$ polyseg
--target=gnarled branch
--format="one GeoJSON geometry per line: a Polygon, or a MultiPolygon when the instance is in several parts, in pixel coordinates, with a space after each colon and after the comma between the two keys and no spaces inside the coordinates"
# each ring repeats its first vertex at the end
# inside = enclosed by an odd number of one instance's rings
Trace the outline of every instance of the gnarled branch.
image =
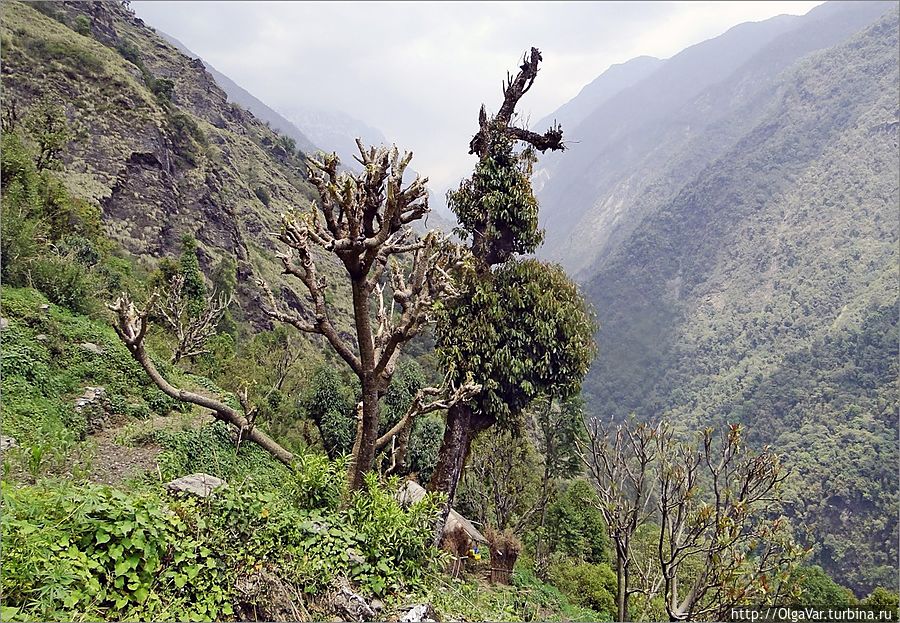
{"type": "MultiPolygon", "coordinates": [[[[115,313],[114,329],[133,357],[141,366],[159,389],[172,398],[211,410],[215,418],[235,426],[238,430],[239,438],[249,439],[266,450],[278,460],[289,467],[293,461],[293,455],[278,444],[267,435],[254,427],[252,422],[243,414],[216,399],[178,388],[165,379],[158,370],[145,349],[144,340],[149,326],[148,317],[154,296],[144,310],[139,312],[127,294],[123,294],[112,304],[108,305],[109,309],[115,313]]],[[[253,414],[248,404],[245,408],[253,414]]]]}

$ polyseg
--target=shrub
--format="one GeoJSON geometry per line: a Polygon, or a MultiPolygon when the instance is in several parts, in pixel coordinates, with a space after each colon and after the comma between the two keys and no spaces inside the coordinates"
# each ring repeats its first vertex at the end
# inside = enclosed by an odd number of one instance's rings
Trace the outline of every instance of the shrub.
{"type": "Polygon", "coordinates": [[[91,21],[86,15],[80,15],[75,18],[74,25],[74,30],[80,34],[84,36],[91,36],[92,31],[91,28],[91,21]]]}
{"type": "Polygon", "coordinates": [[[258,186],[254,191],[255,195],[261,202],[267,209],[270,205],[271,197],[267,189],[262,186],[258,186]]]}
{"type": "Polygon", "coordinates": [[[593,564],[581,562],[574,564],[570,561],[562,561],[550,566],[550,580],[559,590],[575,603],[600,612],[610,613],[615,612],[615,606],[614,595],[616,591],[616,576],[612,569],[606,564],[593,564]]]}

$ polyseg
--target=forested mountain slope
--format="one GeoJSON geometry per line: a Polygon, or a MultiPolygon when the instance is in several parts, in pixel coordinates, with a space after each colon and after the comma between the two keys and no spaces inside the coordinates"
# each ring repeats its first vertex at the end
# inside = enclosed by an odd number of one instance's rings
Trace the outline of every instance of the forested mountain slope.
{"type": "Polygon", "coordinates": [[[784,15],[761,22],[740,24],[718,37],[691,47],[664,62],[646,78],[608,98],[576,125],[564,126],[569,148],[560,156],[548,160],[548,166],[540,172],[542,222],[548,233],[542,253],[561,263],[574,275],[587,279],[631,233],[637,223],[669,201],[706,166],[727,154],[744,135],[759,124],[777,97],[777,81],[784,70],[803,56],[846,40],[893,6],[889,3],[865,2],[855,3],[829,2],[801,17],[784,15]]]}
{"type": "MultiPolygon", "coordinates": [[[[897,11],[893,8],[845,42],[808,55],[768,80],[766,102],[742,102],[737,96],[762,80],[762,60],[731,79],[730,95],[707,93],[706,100],[713,109],[735,111],[718,119],[715,149],[700,150],[702,135],[686,142],[685,154],[700,154],[678,173],[692,172],[686,183],[663,185],[670,196],[638,219],[620,243],[601,247],[606,255],[586,277],[584,286],[600,317],[599,355],[587,384],[588,400],[596,417],[623,417],[634,411],[640,418],[672,420],[688,431],[730,420],[747,424],[755,444],[774,445],[794,472],[789,484],[790,514],[800,535],[815,548],[815,560],[857,592],[897,578],[897,373],[898,114],[897,11]]],[[[848,10],[858,17],[882,4],[862,7],[826,7],[833,16],[799,30],[760,53],[767,64],[778,53],[799,55],[814,29],[844,29],[848,10]]]]}

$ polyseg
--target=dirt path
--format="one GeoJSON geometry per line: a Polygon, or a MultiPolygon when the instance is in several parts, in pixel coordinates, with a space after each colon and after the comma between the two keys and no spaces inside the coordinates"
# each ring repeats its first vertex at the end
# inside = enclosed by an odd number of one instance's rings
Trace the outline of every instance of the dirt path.
{"type": "Polygon", "coordinates": [[[152,433],[159,430],[183,428],[187,426],[196,427],[213,420],[210,415],[199,415],[187,420],[176,415],[154,417],[148,421],[133,421],[104,429],[88,438],[96,444],[90,463],[89,480],[100,484],[117,485],[143,474],[158,474],[157,458],[163,449],[152,438],[152,433]]]}

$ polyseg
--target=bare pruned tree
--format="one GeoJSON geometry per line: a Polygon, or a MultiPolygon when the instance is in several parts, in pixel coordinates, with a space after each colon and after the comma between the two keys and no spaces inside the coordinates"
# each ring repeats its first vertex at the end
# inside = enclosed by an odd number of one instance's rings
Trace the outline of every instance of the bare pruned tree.
{"type": "Polygon", "coordinates": [[[611,425],[595,419],[588,424],[588,442],[579,442],[580,454],[598,493],[599,509],[607,523],[609,534],[614,543],[616,560],[617,584],[617,621],[628,621],[629,597],[642,589],[632,586],[633,555],[632,542],[636,530],[652,515],[653,509],[651,494],[654,484],[653,466],[657,451],[655,440],[659,433],[659,429],[643,424],[632,426],[627,424],[611,425]]]}
{"type": "Polygon", "coordinates": [[[741,426],[729,425],[717,439],[712,428],[703,431],[699,444],[678,443],[671,428],[663,428],[657,436],[658,474],[656,481],[658,515],[660,530],[658,547],[666,609],[672,621],[707,619],[725,620],[731,607],[739,604],[771,602],[803,552],[793,544],[784,518],[775,516],[779,502],[779,489],[787,474],[776,455],[767,448],[756,454],[743,445],[741,426]],[[688,559],[693,559],[695,572],[689,575],[682,572],[688,559]]]}
{"type": "Polygon", "coordinates": [[[185,277],[179,274],[174,277],[164,297],[160,300],[155,309],[168,327],[174,332],[177,342],[172,355],[172,363],[176,363],[182,359],[193,357],[208,353],[208,341],[216,334],[218,324],[232,302],[233,295],[214,293],[208,297],[198,314],[191,313],[192,302],[186,295],[184,289],[185,277]]]}
{"type": "MultiPolygon", "coordinates": [[[[450,272],[463,261],[463,251],[435,231],[418,238],[409,226],[428,212],[426,180],[418,177],[405,187],[402,179],[413,154],[407,153],[401,157],[396,148],[367,148],[357,139],[362,173],[338,172],[339,160],[335,154],[310,160],[310,178],[320,194],[320,204],[307,211],[285,213],[277,238],[289,249],[279,256],[285,273],[302,282],[308,294],[293,300],[306,300],[314,313],[311,321],[277,300],[268,285],[261,281],[268,305],[264,310],[271,318],[290,324],[302,332],[322,335],[359,378],[362,394],[357,435],[348,478],[352,488],[362,487],[364,473],[372,468],[378,447],[379,401],[387,389],[403,346],[429,323],[434,303],[456,294],[450,272]],[[348,342],[336,329],[336,311],[325,301],[326,282],[315,265],[314,246],[337,257],[344,268],[351,287],[353,324],[357,344],[348,342]],[[407,269],[397,260],[405,255],[407,269]]],[[[444,404],[452,404],[453,392],[444,397],[444,404]]]]}

